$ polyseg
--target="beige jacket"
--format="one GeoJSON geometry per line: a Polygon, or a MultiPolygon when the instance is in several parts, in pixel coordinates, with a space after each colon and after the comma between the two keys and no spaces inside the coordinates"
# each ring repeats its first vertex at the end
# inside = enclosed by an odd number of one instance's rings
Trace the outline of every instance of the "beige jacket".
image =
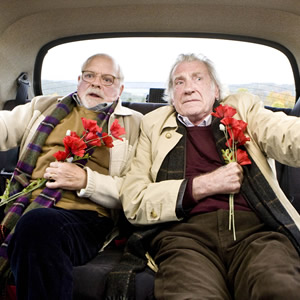
{"type": "MultiPolygon", "coordinates": [[[[110,149],[110,154],[109,175],[98,174],[87,167],[88,180],[86,188],[78,193],[82,197],[86,197],[95,202],[107,208],[120,208],[121,204],[119,198],[119,191],[123,180],[123,176],[127,173],[134,153],[139,133],[139,127],[142,114],[122,106],[121,102],[119,102],[109,121],[108,129],[114,120],[118,119],[121,126],[125,128],[126,134],[122,141],[118,140],[114,140],[114,147],[110,149]]],[[[31,140],[37,128],[42,120],[54,109],[60,98],[56,96],[40,96],[32,99],[30,103],[24,105],[18,106],[11,111],[0,111],[0,150],[4,151],[20,145],[20,157],[24,152],[26,146],[31,140]]]]}
{"type": "MultiPolygon", "coordinates": [[[[184,180],[171,180],[156,182],[156,178],[161,165],[166,155],[176,144],[182,136],[176,132],[177,126],[174,107],[168,106],[156,110],[146,115],[142,120],[140,136],[136,156],[132,164],[131,170],[126,176],[121,191],[121,199],[126,216],[132,224],[145,225],[179,220],[175,213],[180,187],[184,180]]],[[[236,108],[238,112],[235,117],[248,123],[248,134],[251,139],[246,145],[247,149],[287,211],[300,229],[300,217],[280,188],[275,175],[267,159],[272,158],[282,163],[296,167],[300,167],[300,118],[288,116],[281,112],[275,113],[265,109],[258,97],[248,94],[236,94],[225,98],[224,103],[236,108]]]]}

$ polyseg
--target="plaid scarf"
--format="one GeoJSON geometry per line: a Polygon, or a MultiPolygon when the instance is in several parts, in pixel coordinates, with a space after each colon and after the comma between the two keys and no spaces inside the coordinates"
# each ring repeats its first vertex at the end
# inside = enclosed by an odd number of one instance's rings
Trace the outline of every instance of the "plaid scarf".
{"type": "MultiPolygon", "coordinates": [[[[253,164],[243,167],[244,173],[244,180],[241,189],[243,195],[250,206],[266,225],[272,230],[280,232],[286,235],[291,241],[300,255],[300,232],[288,214],[253,160],[248,153],[248,155],[253,164]]],[[[149,248],[150,242],[159,231],[171,223],[154,226],[150,228],[136,230],[129,239],[122,258],[120,264],[115,267],[109,274],[106,285],[106,300],[128,299],[127,300],[135,299],[135,272],[144,270],[147,264],[145,255],[149,248]]],[[[168,153],[163,162],[158,173],[156,181],[183,179],[185,171],[184,166],[186,151],[185,143],[186,139],[186,129],[184,125],[177,120],[177,132],[183,135],[175,147],[168,153]]],[[[221,160],[225,163],[222,154],[221,149],[226,149],[226,139],[223,133],[219,130],[220,119],[213,117],[212,122],[212,130],[216,143],[217,150],[221,160]]],[[[219,105],[216,101],[214,108],[219,105]]]]}
{"type": "MultiPolygon", "coordinates": [[[[42,150],[44,144],[49,135],[55,127],[63,119],[71,112],[76,104],[74,97],[76,97],[76,92],[63,98],[56,106],[51,115],[46,116],[44,120],[40,124],[32,140],[27,146],[27,148],[23,155],[18,162],[13,174],[11,182],[10,195],[13,195],[23,190],[30,182],[31,176],[36,164],[38,158],[42,150]]],[[[10,272],[7,254],[7,247],[14,231],[15,226],[22,215],[31,210],[37,208],[46,208],[53,207],[61,198],[63,191],[62,189],[50,189],[45,187],[39,195],[30,204],[31,192],[25,195],[20,197],[13,202],[8,204],[6,208],[6,214],[0,225],[0,281],[2,281],[1,285],[3,286],[3,280],[10,276],[10,272]]],[[[113,112],[117,104],[117,100],[113,104],[100,111],[97,117],[99,127],[103,127],[103,130],[107,131],[108,121],[110,116],[113,112]]],[[[87,164],[87,160],[83,160],[79,162],[83,165],[87,164]]],[[[90,153],[91,154],[94,149],[92,149],[90,153]]]]}

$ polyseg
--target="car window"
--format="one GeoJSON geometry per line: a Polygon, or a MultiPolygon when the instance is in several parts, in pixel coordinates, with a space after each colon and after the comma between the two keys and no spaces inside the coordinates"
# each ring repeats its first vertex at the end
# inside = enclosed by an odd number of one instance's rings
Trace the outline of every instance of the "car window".
{"type": "Polygon", "coordinates": [[[272,47],[255,43],[231,40],[202,38],[156,37],[121,37],[119,38],[104,38],[80,41],[61,44],[48,50],[42,62],[41,75],[41,88],[43,94],[55,94],[64,95],[74,91],[76,87],[78,75],[80,75],[82,62],[89,56],[100,52],[109,54],[117,59],[122,68],[125,78],[125,87],[122,97],[123,101],[146,102],[150,88],[165,88],[169,70],[179,54],[184,53],[199,53],[205,55],[214,62],[222,82],[229,94],[244,91],[248,91],[261,97],[265,105],[280,107],[293,107],[295,102],[295,81],[290,61],[284,53],[272,47]]]}

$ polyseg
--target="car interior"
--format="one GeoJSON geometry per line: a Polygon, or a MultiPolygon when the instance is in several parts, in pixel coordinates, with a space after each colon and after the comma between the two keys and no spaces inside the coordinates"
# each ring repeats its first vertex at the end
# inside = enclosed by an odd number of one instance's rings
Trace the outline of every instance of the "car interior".
{"type": "MultiPolygon", "coordinates": [[[[248,42],[254,44],[268,46],[284,55],[289,66],[292,78],[288,106],[284,101],[273,103],[265,102],[265,107],[273,111],[300,117],[300,78],[299,74],[300,56],[300,2],[296,0],[177,0],[68,0],[64,1],[54,0],[44,0],[10,1],[0,0],[0,110],[11,110],[16,106],[25,104],[34,97],[46,93],[43,76],[47,77],[43,63],[53,47],[79,41],[133,38],[178,38],[178,43],[181,43],[180,38],[207,39],[214,39],[222,41],[248,42]]],[[[104,299],[107,273],[121,260],[123,248],[112,242],[109,247],[99,254],[95,259],[83,266],[74,268],[74,299],[104,299]]],[[[287,166],[276,161],[276,169],[278,181],[286,195],[296,209],[300,212],[300,170],[292,166],[287,166]]],[[[163,98],[165,86],[151,84],[142,87],[148,91],[138,102],[129,97],[123,99],[124,105],[141,112],[145,114],[163,105],[169,105],[163,98]]],[[[0,173],[1,193],[5,187],[5,180],[10,177],[18,159],[18,147],[0,152],[0,173]]],[[[136,290],[136,299],[153,299],[154,272],[149,268],[137,276],[136,281],[142,288],[136,290]]],[[[157,57],[164,47],[159,42],[140,46],[150,51],[146,58],[159,72],[160,66],[157,62],[157,57]]],[[[230,59],[220,46],[217,50],[224,61],[228,60],[229,65],[235,65],[235,59],[230,59]]],[[[133,57],[127,58],[130,64],[142,68],[142,63],[133,57]]],[[[239,77],[247,76],[247,67],[241,66],[239,77]]],[[[274,58],[272,65],[274,72],[281,73],[274,58]]],[[[67,53],[73,61],[79,60],[76,54],[67,53]]],[[[59,64],[64,64],[57,55],[55,58],[59,64]]],[[[243,61],[250,59],[251,54],[244,56],[243,61]]],[[[124,49],[124,45],[120,43],[120,54],[124,49]]],[[[61,93],[55,88],[50,93],[61,93]]],[[[129,41],[126,47],[132,52],[129,41]]],[[[234,51],[234,43],[228,51],[234,51]]],[[[190,52],[199,51],[191,48],[190,52]]],[[[156,82],[154,77],[149,82],[156,82]]],[[[176,51],[176,45],[171,49],[176,51]]],[[[230,73],[230,66],[226,71],[230,73]]],[[[76,79],[78,74],[74,74],[76,79]]],[[[242,88],[242,83],[238,88],[242,88]]]]}

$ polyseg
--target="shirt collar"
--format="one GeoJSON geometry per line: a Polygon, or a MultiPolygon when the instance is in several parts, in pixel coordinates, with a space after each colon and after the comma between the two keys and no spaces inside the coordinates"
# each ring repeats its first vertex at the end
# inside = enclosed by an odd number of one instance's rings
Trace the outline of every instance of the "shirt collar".
{"type": "MultiPolygon", "coordinates": [[[[196,125],[193,124],[188,118],[188,117],[183,116],[179,114],[178,113],[177,117],[180,122],[187,127],[195,127],[196,125]]],[[[205,127],[210,125],[212,121],[212,116],[209,114],[201,123],[197,125],[199,127],[205,127]]]]}

